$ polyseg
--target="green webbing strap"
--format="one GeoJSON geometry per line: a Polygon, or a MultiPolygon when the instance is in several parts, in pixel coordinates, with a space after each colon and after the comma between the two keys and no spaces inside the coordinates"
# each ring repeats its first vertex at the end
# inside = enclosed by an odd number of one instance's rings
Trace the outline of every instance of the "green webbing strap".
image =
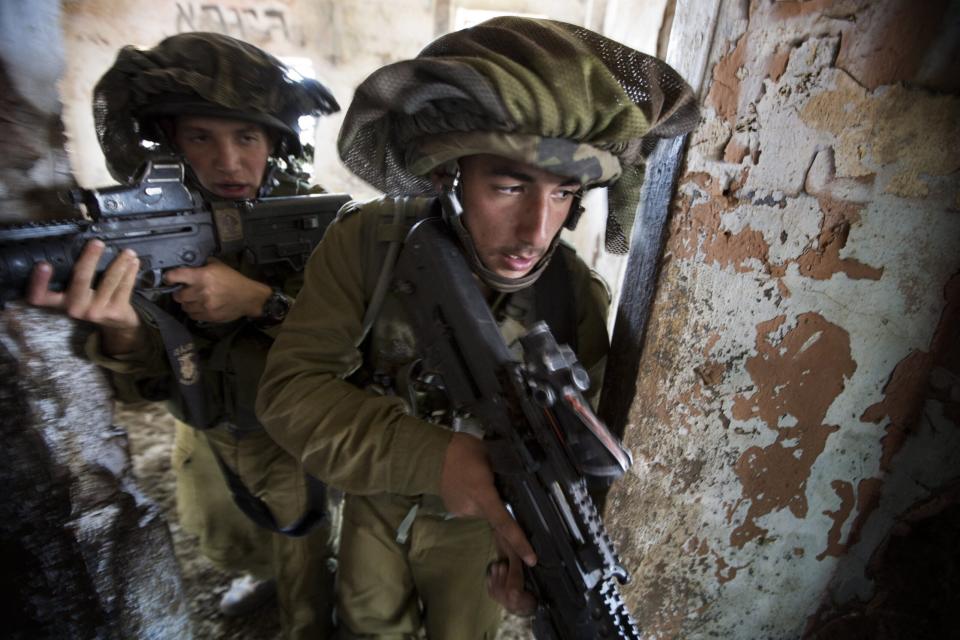
{"type": "MultiPolygon", "coordinates": [[[[362,322],[362,333],[356,345],[362,344],[377,318],[384,299],[391,283],[391,276],[401,247],[405,238],[398,235],[390,240],[385,259],[381,267],[380,273],[362,322]]],[[[410,204],[410,197],[396,198],[394,214],[391,227],[396,228],[404,218],[410,204]]]]}

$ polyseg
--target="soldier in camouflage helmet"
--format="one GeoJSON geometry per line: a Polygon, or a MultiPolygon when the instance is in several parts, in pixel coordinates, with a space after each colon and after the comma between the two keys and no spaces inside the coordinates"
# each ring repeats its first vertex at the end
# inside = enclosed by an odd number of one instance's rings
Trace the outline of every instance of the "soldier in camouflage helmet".
{"type": "Polygon", "coordinates": [[[389,65],[373,73],[357,90],[340,132],[339,151],[348,167],[388,196],[344,210],[310,260],[303,289],[271,351],[258,395],[258,414],[267,430],[316,476],[346,491],[337,599],[338,619],[346,636],[416,638],[422,624],[429,638],[494,638],[502,614],[497,602],[516,612],[530,610],[533,597],[522,590],[521,562],[536,563],[532,548],[499,499],[482,442],[472,435],[469,421],[451,415],[437,382],[419,374],[417,346],[395,293],[380,289],[406,231],[423,216],[442,216],[457,235],[508,345],[537,319],[563,317],[555,326],[568,326],[567,339],[590,374],[595,395],[608,348],[604,321],[609,298],[605,286],[559,237],[561,228],[575,225],[583,190],[608,186],[607,248],[625,253],[646,158],[658,139],[688,132],[699,119],[691,88],[668,65],[583,28],[553,21],[503,17],[437,39],[414,59],[389,65]]]}
{"type": "MultiPolygon", "coordinates": [[[[280,525],[295,521],[305,508],[305,477],[296,460],[278,448],[255,420],[252,405],[257,380],[277,326],[303,281],[301,272],[262,270],[241,255],[227,256],[199,268],[178,268],[165,274],[165,282],[181,288],[159,304],[185,324],[201,356],[207,409],[222,418],[218,426],[200,433],[184,423],[181,404],[155,323],[130,304],[138,258],[127,250],[115,259],[95,288],[90,276],[103,250],[102,243],[90,243],[77,262],[72,283],[64,293],[48,292],[49,266],[36,269],[27,299],[34,304],[62,309],[75,318],[92,322],[99,326],[87,347],[91,358],[111,371],[121,400],[158,399],[162,390],[177,421],[173,465],[177,473],[178,510],[183,527],[200,538],[201,550],[223,570],[246,573],[225,595],[220,607],[228,614],[238,614],[270,596],[275,580],[284,638],[322,638],[332,635],[331,529],[328,521],[304,537],[289,537],[257,527],[235,507],[218,464],[227,465],[254,494],[265,500],[280,525]]],[[[302,156],[298,118],[327,114],[340,109],[330,92],[319,82],[301,77],[264,51],[234,38],[212,33],[184,33],[166,39],[150,50],[125,47],[95,87],[93,104],[97,134],[111,173],[119,182],[127,181],[151,151],[175,152],[186,160],[191,185],[210,199],[241,199],[315,192],[290,170],[302,156]]]]}

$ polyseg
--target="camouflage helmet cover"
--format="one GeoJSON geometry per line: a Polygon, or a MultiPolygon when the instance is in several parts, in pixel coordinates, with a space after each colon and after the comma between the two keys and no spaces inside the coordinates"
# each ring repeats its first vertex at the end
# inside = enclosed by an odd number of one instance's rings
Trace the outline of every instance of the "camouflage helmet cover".
{"type": "Polygon", "coordinates": [[[121,49],[114,64],[100,79],[94,89],[93,108],[97,135],[111,174],[119,181],[126,181],[142,162],[146,152],[140,141],[166,142],[155,122],[161,116],[198,115],[239,119],[258,123],[278,133],[285,146],[285,153],[299,156],[302,152],[299,137],[298,117],[309,115],[323,115],[339,111],[339,106],[330,91],[316,80],[301,78],[280,61],[257,47],[223,34],[192,32],[168,37],[151,49],[143,50],[130,46],[121,49]]]}
{"type": "Polygon", "coordinates": [[[426,47],[415,59],[391,64],[375,72],[359,86],[346,115],[338,141],[339,153],[350,170],[388,195],[433,193],[429,173],[435,168],[465,155],[484,153],[499,155],[531,164],[560,175],[578,178],[585,187],[611,185],[605,245],[611,252],[626,253],[646,161],[658,138],[672,137],[692,130],[700,116],[693,91],[676,71],[658,59],[636,51],[585,28],[556,21],[501,16],[442,37],[426,47]]]}

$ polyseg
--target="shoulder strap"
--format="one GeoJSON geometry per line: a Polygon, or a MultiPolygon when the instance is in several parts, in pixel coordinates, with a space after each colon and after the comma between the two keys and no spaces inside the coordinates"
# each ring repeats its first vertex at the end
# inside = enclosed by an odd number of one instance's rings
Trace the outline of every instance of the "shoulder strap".
{"type": "Polygon", "coordinates": [[[561,245],[555,253],[547,267],[534,285],[535,310],[538,319],[545,321],[559,344],[566,344],[576,352],[578,347],[577,340],[577,308],[571,283],[571,272],[567,262],[566,252],[561,245]]]}
{"type": "MultiPolygon", "coordinates": [[[[357,342],[358,345],[363,343],[377,318],[390,285],[394,267],[399,255],[400,250],[406,237],[406,233],[413,224],[404,224],[408,218],[420,219],[422,213],[417,209],[423,206],[424,200],[420,198],[402,197],[394,199],[395,206],[387,240],[388,244],[385,257],[381,263],[379,275],[368,306],[364,315],[361,335],[357,342]]],[[[424,210],[429,211],[432,207],[428,205],[424,210]]]]}

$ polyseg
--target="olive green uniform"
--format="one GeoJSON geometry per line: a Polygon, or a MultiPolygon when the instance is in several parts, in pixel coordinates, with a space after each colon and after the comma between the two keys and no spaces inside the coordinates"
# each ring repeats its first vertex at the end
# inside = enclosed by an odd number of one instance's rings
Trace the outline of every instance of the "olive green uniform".
{"type": "MultiPolygon", "coordinates": [[[[485,569],[495,552],[488,523],[470,518],[449,519],[438,496],[441,464],[452,433],[448,426],[422,419],[433,412],[430,400],[417,397],[417,409],[408,402],[410,364],[417,358],[414,338],[396,297],[388,293],[365,340],[363,323],[391,241],[402,239],[414,220],[427,214],[433,201],[380,199],[345,210],[329,230],[307,266],[304,286],[271,351],[258,396],[259,417],[275,440],[300,460],[310,473],[347,492],[340,557],[337,608],[344,634],[390,638],[413,638],[422,621],[430,638],[493,638],[500,620],[500,609],[486,593],[485,569]],[[345,380],[366,379],[365,390],[345,380]]],[[[578,357],[593,375],[602,370],[608,345],[604,322],[609,292],[568,247],[562,245],[553,259],[565,259],[576,310],[578,357]]],[[[491,307],[509,344],[536,316],[531,288],[498,297],[491,307]]]]}
{"type": "MultiPolygon", "coordinates": [[[[167,406],[177,419],[172,461],[177,477],[177,506],[183,529],[199,537],[202,553],[218,566],[227,571],[248,572],[259,578],[275,577],[284,637],[294,640],[324,638],[332,636],[332,591],[335,541],[329,518],[303,538],[273,533],[256,525],[236,507],[214,454],[214,450],[253,495],[266,502],[280,527],[293,523],[306,511],[307,493],[304,472],[295,459],[276,445],[257,422],[253,410],[259,376],[277,328],[260,328],[246,318],[222,325],[193,323],[168,301],[167,310],[178,315],[191,332],[200,357],[208,409],[224,419],[216,427],[199,432],[182,421],[184,411],[174,385],[159,332],[147,321],[149,341],[141,351],[113,358],[105,356],[100,349],[98,333],[93,334],[87,349],[92,360],[114,372],[113,379],[121,401],[167,398],[167,406]]],[[[239,256],[223,256],[223,261],[249,278],[275,286],[293,298],[302,284],[302,273],[289,271],[265,272],[239,256]]],[[[271,195],[294,195],[302,188],[295,182],[283,182],[271,195]]]]}
{"type": "Polygon", "coordinates": [[[171,465],[176,477],[176,503],[179,522],[183,530],[197,537],[201,553],[222,571],[233,574],[249,574],[260,580],[273,578],[271,532],[258,526],[237,508],[205,434],[175,419],[175,433],[171,459],[171,465]]]}

